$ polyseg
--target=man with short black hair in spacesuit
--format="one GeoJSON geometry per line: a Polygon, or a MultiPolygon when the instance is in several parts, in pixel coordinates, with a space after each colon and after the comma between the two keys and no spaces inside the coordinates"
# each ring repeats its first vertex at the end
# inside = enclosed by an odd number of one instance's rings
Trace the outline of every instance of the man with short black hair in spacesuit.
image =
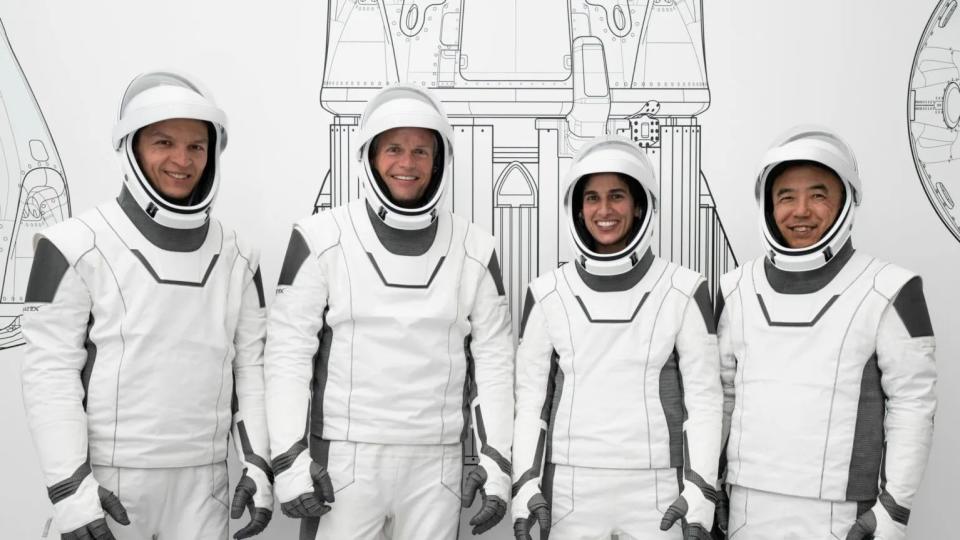
{"type": "Polygon", "coordinates": [[[25,299],[23,330],[27,346],[22,375],[24,404],[59,529],[64,540],[94,540],[163,538],[225,540],[228,535],[227,438],[231,431],[245,470],[234,495],[232,514],[235,519],[248,507],[252,521],[234,536],[241,539],[259,534],[271,519],[273,500],[263,397],[262,356],[265,332],[265,305],[256,252],[209,215],[219,184],[219,156],[226,143],[226,117],[205,90],[187,76],[155,71],[134,78],[124,94],[112,139],[124,174],[121,196],[79,216],[45,230],[35,237],[35,256],[25,299]]]}
{"type": "Polygon", "coordinates": [[[508,308],[492,236],[439,206],[452,173],[452,130],[438,100],[421,87],[397,85],[382,89],[366,106],[357,129],[354,159],[365,198],[296,222],[290,240],[269,319],[266,355],[267,409],[278,498],[286,515],[303,519],[300,538],[363,540],[386,537],[401,540],[452,539],[457,536],[461,503],[462,437],[471,412],[480,465],[467,476],[462,504],[469,506],[479,490],[484,506],[470,522],[476,535],[494,526],[503,517],[510,494],[510,455],[513,409],[513,346],[508,308]]]}
{"type": "MultiPolygon", "coordinates": [[[[862,185],[854,154],[844,141],[826,129],[801,126],[780,137],[764,157],[755,188],[767,254],[723,276],[717,306],[725,403],[726,483],[730,488],[728,538],[739,540],[782,538],[904,540],[911,508],[930,450],[935,406],[934,338],[919,275],[854,250],[850,239],[854,213],[862,198],[862,185]]],[[[718,511],[721,526],[727,517],[718,511]]]]}
{"type": "Polygon", "coordinates": [[[713,521],[721,433],[722,403],[716,333],[707,285],[701,275],[654,255],[651,248],[659,200],[659,184],[648,158],[634,142],[618,137],[604,137],[587,143],[576,155],[568,171],[564,207],[576,259],[534,280],[528,288],[517,355],[513,517],[516,539],[529,540],[533,524],[553,540],[593,538],[704,540],[713,521]]]}

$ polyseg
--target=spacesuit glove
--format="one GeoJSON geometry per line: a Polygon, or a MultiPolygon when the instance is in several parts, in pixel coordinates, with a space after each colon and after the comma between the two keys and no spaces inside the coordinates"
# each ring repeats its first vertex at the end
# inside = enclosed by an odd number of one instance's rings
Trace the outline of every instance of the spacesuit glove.
{"type": "MultiPolygon", "coordinates": [[[[472,534],[479,535],[494,527],[504,516],[507,510],[507,502],[499,496],[487,494],[484,487],[488,480],[488,474],[483,466],[478,466],[467,475],[463,491],[462,506],[468,508],[472,506],[478,490],[481,496],[482,505],[480,510],[470,519],[469,524],[473,526],[472,534]]],[[[509,486],[509,478],[507,480],[509,486]]]]}
{"type": "MultiPolygon", "coordinates": [[[[516,540],[532,540],[530,532],[535,522],[539,524],[540,534],[539,538],[544,539],[548,537],[551,524],[551,520],[550,507],[539,490],[535,490],[531,496],[524,498],[528,499],[526,506],[528,513],[527,517],[519,517],[514,520],[514,534],[516,540]]],[[[514,505],[518,503],[517,499],[514,499],[514,505]]]]}
{"type": "Polygon", "coordinates": [[[62,507],[58,509],[58,505],[80,502],[69,500],[75,497],[88,497],[95,489],[98,509],[90,521],[61,535],[61,540],[115,540],[114,536],[110,530],[103,515],[105,511],[113,520],[122,525],[129,525],[130,521],[126,511],[118,497],[110,491],[96,484],[91,474],[87,476],[75,494],[54,505],[59,524],[63,529],[71,526],[62,527],[65,522],[61,512],[62,507]]]}
{"type": "Polygon", "coordinates": [[[856,521],[846,536],[846,540],[906,540],[906,526],[893,520],[879,501],[874,507],[861,515],[856,521]]]}
{"type": "Polygon", "coordinates": [[[684,540],[711,540],[711,536],[709,532],[701,522],[689,522],[687,517],[690,512],[690,506],[683,494],[665,511],[659,528],[663,531],[668,531],[679,520],[681,524],[684,540]]]}
{"type": "Polygon", "coordinates": [[[263,531],[272,518],[273,506],[273,487],[270,476],[257,466],[249,466],[243,470],[243,474],[236,487],[231,508],[231,518],[238,519],[242,517],[244,508],[248,508],[251,519],[249,523],[233,535],[236,540],[253,537],[263,531]]]}
{"type": "Polygon", "coordinates": [[[313,491],[303,493],[291,500],[281,504],[282,512],[289,517],[294,518],[319,517],[330,511],[330,506],[324,503],[334,502],[334,492],[330,478],[326,468],[312,461],[309,466],[309,472],[313,487],[313,491]]]}
{"type": "MultiPolygon", "coordinates": [[[[309,456],[309,452],[304,449],[297,456],[290,466],[276,475],[276,495],[281,503],[281,509],[284,515],[293,518],[319,517],[330,511],[330,506],[326,504],[334,502],[334,491],[330,477],[325,467],[313,461],[309,456]]],[[[274,460],[274,470],[281,470],[274,460]]]]}

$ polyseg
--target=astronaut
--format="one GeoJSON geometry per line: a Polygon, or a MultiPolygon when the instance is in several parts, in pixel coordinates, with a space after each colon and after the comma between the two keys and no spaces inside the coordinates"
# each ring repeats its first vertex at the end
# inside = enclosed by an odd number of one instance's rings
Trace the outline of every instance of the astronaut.
{"type": "Polygon", "coordinates": [[[55,523],[65,540],[170,538],[225,539],[228,534],[227,438],[231,430],[244,469],[233,499],[232,516],[237,519],[249,507],[252,521],[234,536],[242,539],[259,533],[271,519],[273,500],[263,397],[263,352],[266,316],[257,253],[209,215],[219,187],[219,156],[227,141],[225,114],[196,82],[176,73],[154,72],[135,77],[124,93],[112,138],[125,177],[119,197],[35,236],[35,256],[26,293],[23,330],[27,346],[22,374],[24,405],[55,514],[55,523]]]}
{"type": "Polygon", "coordinates": [[[645,154],[633,143],[613,136],[592,140],[575,157],[567,175],[564,207],[576,260],[538,278],[529,285],[521,326],[521,338],[516,361],[516,406],[512,516],[517,540],[529,540],[531,527],[537,521],[542,537],[553,540],[592,538],[650,539],[654,538],[705,539],[713,519],[721,435],[722,403],[716,333],[707,285],[701,275],[652,254],[651,248],[659,194],[657,178],[645,154]]]}
{"type": "Polygon", "coordinates": [[[764,156],[755,187],[766,254],[723,276],[717,305],[727,447],[726,485],[730,486],[728,537],[738,540],[781,538],[826,539],[830,538],[900,540],[906,538],[906,525],[931,445],[935,399],[934,338],[919,275],[854,250],[850,239],[855,211],[862,201],[862,185],[853,151],[837,135],[818,127],[799,127],[781,136],[764,156]]]}
{"type": "Polygon", "coordinates": [[[467,475],[462,503],[470,507],[478,490],[484,505],[470,522],[476,535],[494,526],[505,513],[510,494],[510,458],[513,406],[513,346],[508,308],[492,236],[439,207],[452,171],[452,131],[439,101],[422,88],[398,85],[385,88],[368,103],[359,122],[354,160],[366,198],[299,221],[294,226],[269,319],[265,366],[270,440],[279,500],[286,515],[301,519],[301,538],[335,539],[452,539],[457,536],[461,502],[462,440],[468,412],[473,415],[473,430],[479,450],[479,466],[467,475]]]}

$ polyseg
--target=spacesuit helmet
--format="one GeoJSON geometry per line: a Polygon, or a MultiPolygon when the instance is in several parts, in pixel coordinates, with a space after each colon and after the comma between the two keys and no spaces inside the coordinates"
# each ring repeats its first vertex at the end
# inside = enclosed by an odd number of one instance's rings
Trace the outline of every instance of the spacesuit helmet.
{"type": "Polygon", "coordinates": [[[760,226],[768,259],[778,268],[789,271],[807,271],[822,267],[840,250],[850,237],[854,220],[855,209],[860,205],[862,198],[862,187],[855,156],[849,145],[833,132],[820,126],[799,126],[789,130],[776,139],[774,143],[763,157],[755,186],[755,197],[761,212],[760,226]],[[807,247],[791,248],[781,234],[774,217],[773,184],[790,166],[809,164],[829,170],[839,179],[843,189],[843,195],[837,216],[818,241],[807,247]]]}
{"type": "Polygon", "coordinates": [[[157,71],[138,75],[128,85],[121,100],[117,122],[113,129],[113,146],[119,157],[124,177],[124,184],[139,206],[154,220],[164,226],[180,229],[198,228],[207,221],[218,190],[219,180],[219,157],[227,142],[226,115],[215,103],[211,95],[196,81],[182,74],[168,71],[157,71]],[[143,128],[162,121],[174,119],[191,119],[206,123],[209,141],[207,160],[201,178],[191,194],[186,200],[172,200],[161,193],[151,182],[143,170],[136,154],[137,133],[143,128]]]}
{"type": "Polygon", "coordinates": [[[392,85],[384,88],[369,101],[361,117],[354,155],[357,169],[367,202],[384,223],[398,229],[414,230],[426,228],[436,219],[439,205],[442,199],[453,168],[452,130],[441,103],[434,95],[424,88],[411,85],[392,85]],[[434,151],[429,183],[417,201],[412,203],[402,203],[394,198],[374,163],[378,149],[379,138],[385,133],[398,128],[419,128],[427,130],[432,134],[434,151]]]}
{"type": "Polygon", "coordinates": [[[652,242],[659,196],[658,182],[653,168],[645,153],[633,142],[617,136],[606,136],[589,141],[575,156],[566,175],[566,187],[563,202],[571,242],[577,254],[577,263],[586,271],[595,275],[617,275],[627,272],[637,264],[652,242]],[[584,188],[592,176],[600,173],[613,173],[626,182],[638,214],[626,236],[626,245],[615,253],[601,253],[594,238],[588,230],[583,211],[584,188]]]}

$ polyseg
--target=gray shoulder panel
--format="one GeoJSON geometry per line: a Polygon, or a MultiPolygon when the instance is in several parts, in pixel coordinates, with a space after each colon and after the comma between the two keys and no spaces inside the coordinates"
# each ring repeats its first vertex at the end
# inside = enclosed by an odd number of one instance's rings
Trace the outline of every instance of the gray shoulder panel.
{"type": "Polygon", "coordinates": [[[526,325],[530,314],[536,302],[535,298],[530,287],[528,287],[525,298],[519,331],[519,338],[522,339],[524,334],[526,325]]]}
{"type": "Polygon", "coordinates": [[[715,303],[714,322],[717,327],[719,326],[719,322],[725,306],[725,300],[722,291],[718,287],[715,303]]]}
{"type": "Polygon", "coordinates": [[[279,280],[279,286],[288,286],[292,284],[303,263],[309,255],[310,250],[305,240],[299,230],[293,229],[288,245],[279,280]]]}
{"type": "Polygon", "coordinates": [[[901,289],[892,303],[911,337],[915,338],[933,336],[933,331],[922,287],[922,280],[918,275],[908,281],[901,289]]]}
{"type": "Polygon", "coordinates": [[[490,259],[487,265],[487,268],[495,284],[499,296],[505,296],[505,291],[502,279],[502,274],[497,257],[496,252],[492,250],[490,259]]]}
{"type": "Polygon", "coordinates": [[[696,302],[704,320],[705,325],[709,334],[714,335],[717,333],[716,328],[716,323],[711,305],[709,291],[706,282],[701,282],[696,291],[693,298],[696,302]]]}
{"type": "Polygon", "coordinates": [[[253,279],[254,284],[256,288],[258,294],[259,306],[261,308],[265,308],[265,298],[261,274],[259,266],[258,266],[254,274],[253,279]]]}
{"type": "Polygon", "coordinates": [[[28,303],[51,303],[55,297],[60,284],[69,266],[65,257],[53,243],[45,237],[41,237],[37,244],[26,291],[24,301],[28,303]]]}

